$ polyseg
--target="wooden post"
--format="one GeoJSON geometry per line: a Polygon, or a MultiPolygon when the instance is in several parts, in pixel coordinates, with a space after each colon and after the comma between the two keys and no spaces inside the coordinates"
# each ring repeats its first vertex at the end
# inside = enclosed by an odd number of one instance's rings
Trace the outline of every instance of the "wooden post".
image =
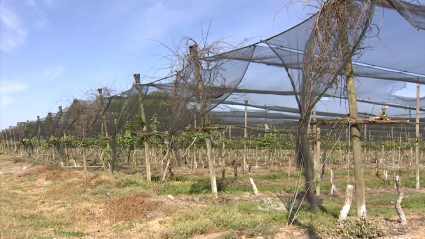
{"type": "MultiPolygon", "coordinates": [[[[320,179],[321,175],[320,164],[320,130],[317,126],[317,124],[313,124],[313,133],[314,137],[313,156],[315,166],[314,168],[315,172],[315,176],[316,194],[318,196],[320,196],[320,179]]],[[[313,111],[313,121],[315,122],[317,121],[316,112],[316,106],[314,106],[313,111]]]]}
{"type": "Polygon", "coordinates": [[[226,164],[225,159],[225,143],[223,139],[222,144],[222,151],[221,156],[222,172],[222,183],[224,186],[225,182],[225,168],[226,164]]]}
{"type": "Polygon", "coordinates": [[[317,131],[316,138],[317,136],[316,145],[316,157],[315,162],[316,160],[316,166],[317,166],[315,170],[316,180],[316,195],[319,196],[320,196],[320,192],[321,174],[321,152],[321,145],[320,138],[321,136],[319,127],[317,127],[317,131]]]}
{"type": "Polygon", "coordinates": [[[419,117],[420,97],[420,85],[418,82],[417,87],[417,97],[416,116],[416,134],[415,151],[416,156],[415,154],[416,178],[416,189],[420,189],[420,175],[419,162],[420,152],[419,148],[420,134],[419,121],[419,117]]]}
{"type": "MultiPolygon", "coordinates": [[[[361,218],[365,219],[367,214],[365,198],[365,192],[363,170],[363,163],[361,157],[361,148],[360,131],[358,125],[351,125],[350,128],[351,138],[353,150],[353,156],[354,170],[356,185],[357,216],[361,218]]],[[[359,119],[358,113],[357,96],[354,74],[353,73],[353,67],[351,59],[350,60],[345,67],[347,93],[348,95],[350,117],[355,119],[359,119]]],[[[347,27],[346,25],[339,28],[344,31],[341,46],[344,57],[350,55],[350,44],[347,31],[347,27]]]]}
{"type": "Polygon", "coordinates": [[[265,109],[265,123],[264,127],[265,125],[264,130],[264,136],[268,135],[267,134],[267,119],[268,111],[269,110],[265,109]]]}
{"type": "Polygon", "coordinates": [[[196,107],[194,107],[194,128],[197,128],[197,118],[196,111],[196,107]]]}
{"type": "MultiPolygon", "coordinates": [[[[103,128],[104,136],[107,140],[107,152],[109,152],[111,148],[110,142],[109,135],[108,127],[106,117],[106,109],[104,103],[103,95],[103,91],[101,87],[100,89],[98,89],[100,103],[102,110],[102,116],[103,128]]],[[[108,164],[109,170],[111,174],[113,170],[112,166],[113,166],[111,162],[112,158],[112,154],[110,154],[108,164]]],[[[102,155],[102,159],[103,167],[106,168],[106,164],[105,160],[102,155]]]]}
{"type": "Polygon", "coordinates": [[[255,196],[258,196],[259,194],[259,192],[253,179],[251,176],[251,174],[249,171],[249,177],[251,185],[252,185],[255,196]]]}
{"type": "Polygon", "coordinates": [[[82,148],[83,164],[83,168],[85,173],[87,173],[88,170],[87,163],[86,150],[84,146],[82,148]]]}
{"type": "Polygon", "coordinates": [[[367,141],[367,126],[365,123],[364,128],[364,140],[367,141]]]}
{"type": "Polygon", "coordinates": [[[393,126],[391,126],[391,141],[394,141],[394,133],[393,126]]]}
{"type": "MultiPolygon", "coordinates": [[[[69,145],[65,144],[64,146],[65,154],[65,165],[68,166],[69,166],[69,154],[68,149],[69,151],[69,145]]],[[[59,116],[60,114],[60,119],[62,124],[61,128],[63,129],[64,125],[64,119],[63,115],[62,106],[58,106],[59,116]]],[[[63,132],[63,137],[66,137],[66,132],[63,132]]]]}
{"type": "Polygon", "coordinates": [[[232,125],[229,125],[229,133],[228,131],[229,135],[229,139],[233,138],[232,137],[232,125]]]}
{"type": "Polygon", "coordinates": [[[8,137],[8,130],[6,130],[4,131],[5,139],[6,147],[7,151],[5,151],[6,154],[10,153],[10,143],[8,137]]]}
{"type": "MultiPolygon", "coordinates": [[[[48,135],[50,136],[48,137],[52,137],[53,135],[53,129],[52,114],[53,113],[49,112],[46,119],[48,125],[49,131],[50,131],[48,135]]],[[[55,146],[52,146],[51,148],[51,152],[53,161],[55,161],[55,146]]]]}
{"type": "MultiPolygon", "coordinates": [[[[138,92],[139,100],[139,105],[141,118],[144,124],[143,129],[144,134],[149,132],[147,125],[146,117],[144,108],[143,97],[140,84],[140,74],[134,74],[135,85],[138,92]]],[[[146,169],[146,179],[147,181],[151,181],[151,169],[149,153],[149,145],[146,139],[144,141],[145,165],[146,169]]]]}
{"type": "Polygon", "coordinates": [[[349,130],[346,130],[345,132],[346,136],[345,140],[348,141],[348,136],[349,138],[348,134],[349,130]]]}
{"type": "Polygon", "coordinates": [[[196,157],[197,151],[199,151],[199,148],[198,150],[194,149],[193,156],[193,168],[196,169],[198,167],[196,157]]]}
{"type": "Polygon", "coordinates": [[[330,179],[331,185],[331,195],[334,195],[338,190],[335,185],[334,182],[334,171],[332,167],[331,170],[331,175],[330,179]]]}
{"type": "Polygon", "coordinates": [[[5,146],[6,143],[4,135],[2,131],[0,131],[0,140],[1,144],[0,151],[2,151],[6,153],[5,146]]]}
{"type": "Polygon", "coordinates": [[[41,143],[40,141],[41,137],[41,125],[40,116],[37,116],[38,127],[37,136],[38,142],[41,143]]]}
{"type": "Polygon", "coordinates": [[[244,128],[244,148],[243,159],[242,172],[245,172],[246,160],[246,155],[247,147],[246,143],[247,137],[247,125],[248,113],[247,115],[248,109],[248,100],[245,100],[245,111],[244,128]]]}
{"type": "MultiPolygon", "coordinates": [[[[198,91],[198,97],[201,104],[201,112],[202,117],[201,122],[202,127],[208,126],[208,120],[206,112],[206,100],[205,93],[204,84],[202,80],[201,69],[200,70],[201,65],[199,61],[198,50],[198,45],[196,44],[189,47],[190,52],[190,56],[195,69],[195,76],[197,81],[198,91]]],[[[205,138],[207,150],[208,163],[209,167],[212,193],[215,198],[218,198],[217,184],[216,179],[214,164],[212,157],[212,147],[211,136],[209,132],[205,130],[205,138]]]]}

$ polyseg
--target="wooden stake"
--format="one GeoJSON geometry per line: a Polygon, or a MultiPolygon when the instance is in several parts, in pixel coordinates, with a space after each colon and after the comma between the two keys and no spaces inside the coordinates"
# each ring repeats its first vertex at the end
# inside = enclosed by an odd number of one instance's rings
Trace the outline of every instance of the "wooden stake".
{"type": "Polygon", "coordinates": [[[417,87],[417,97],[416,116],[416,133],[415,152],[416,156],[415,156],[416,176],[416,189],[420,189],[420,178],[419,159],[420,155],[419,146],[420,135],[419,122],[419,116],[420,96],[420,85],[418,82],[417,87]]]}
{"type": "Polygon", "coordinates": [[[245,118],[244,125],[245,123],[244,132],[244,145],[243,162],[242,170],[243,174],[245,172],[246,158],[246,154],[247,148],[246,144],[247,134],[247,125],[248,113],[247,115],[248,109],[248,100],[245,100],[245,118]]]}
{"type": "MultiPolygon", "coordinates": [[[[195,75],[197,83],[198,89],[198,97],[201,104],[201,112],[202,117],[201,122],[201,126],[204,127],[208,126],[208,121],[206,109],[206,101],[204,85],[201,72],[201,63],[199,62],[198,49],[198,45],[196,44],[189,47],[190,52],[190,56],[195,69],[195,75]]],[[[216,179],[214,164],[212,157],[212,147],[211,136],[209,132],[205,132],[205,139],[207,150],[207,154],[210,176],[210,178],[212,193],[215,198],[218,198],[218,195],[216,179]]]]}
{"type": "Polygon", "coordinates": [[[83,164],[83,168],[85,173],[87,173],[88,170],[87,163],[86,150],[83,146],[82,148],[83,164]]]}
{"type": "MultiPolygon", "coordinates": [[[[143,130],[144,134],[149,132],[147,125],[146,115],[145,113],[143,99],[143,95],[141,90],[140,79],[140,74],[134,74],[135,86],[138,92],[140,113],[143,124],[144,122],[143,130]]],[[[149,147],[148,143],[145,138],[144,146],[145,158],[146,175],[146,179],[147,181],[151,181],[151,168],[149,154],[149,147]]]]}
{"type": "Polygon", "coordinates": [[[316,195],[319,196],[320,196],[320,192],[321,174],[321,155],[320,134],[320,128],[317,128],[317,132],[316,149],[316,160],[315,158],[316,166],[315,171],[316,177],[316,195]]]}
{"type": "MultiPolygon", "coordinates": [[[[363,167],[361,156],[361,148],[360,131],[358,125],[350,125],[350,129],[352,145],[354,170],[356,184],[356,188],[357,216],[365,220],[367,212],[366,210],[365,193],[363,167]]],[[[360,119],[359,118],[358,114],[357,95],[354,74],[353,73],[353,65],[351,59],[350,60],[345,67],[346,77],[346,88],[348,97],[350,117],[356,120],[360,119]]],[[[345,56],[350,56],[350,44],[347,31],[347,26],[340,26],[343,31],[344,31],[341,45],[343,54],[345,56]]]]}
{"type": "Polygon", "coordinates": [[[368,124],[364,125],[364,139],[366,142],[367,138],[367,125],[368,124]]]}
{"type": "Polygon", "coordinates": [[[250,182],[253,188],[254,193],[257,197],[259,194],[259,192],[253,179],[251,176],[251,173],[249,173],[249,176],[250,182]]]}
{"type": "MultiPolygon", "coordinates": [[[[103,130],[105,138],[108,140],[107,147],[108,152],[111,146],[109,140],[109,134],[107,122],[106,117],[106,110],[103,99],[103,91],[100,87],[100,89],[98,89],[100,103],[102,108],[102,114],[103,130]]],[[[113,166],[110,161],[112,160],[112,157],[110,157],[108,164],[110,172],[114,171],[113,170],[112,167],[113,166]]],[[[102,155],[102,162],[105,169],[106,166],[105,161],[102,155]]]]}
{"type": "Polygon", "coordinates": [[[336,186],[334,184],[334,171],[332,167],[331,170],[331,176],[330,180],[331,184],[331,195],[335,194],[338,190],[336,186]]]}

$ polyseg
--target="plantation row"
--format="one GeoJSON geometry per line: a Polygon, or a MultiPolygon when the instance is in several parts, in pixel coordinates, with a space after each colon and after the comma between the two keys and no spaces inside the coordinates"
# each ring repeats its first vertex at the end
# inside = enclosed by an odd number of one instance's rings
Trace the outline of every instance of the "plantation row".
{"type": "MultiPolygon", "coordinates": [[[[235,161],[241,165],[244,157],[247,163],[255,169],[264,164],[268,167],[284,167],[291,171],[295,166],[294,136],[290,134],[268,133],[264,138],[244,139],[229,139],[222,137],[226,134],[216,131],[211,133],[213,145],[212,156],[215,165],[230,165],[235,161]],[[247,148],[243,149],[245,143],[247,148]]],[[[2,141],[0,151],[8,154],[19,153],[27,157],[37,159],[59,160],[66,165],[79,165],[84,159],[83,153],[86,153],[87,160],[91,166],[98,165],[106,166],[110,159],[111,151],[108,147],[108,138],[100,136],[96,139],[78,139],[74,137],[66,136],[59,139],[53,136],[46,140],[39,140],[35,137],[31,139],[24,138],[22,142],[10,141],[2,141]]],[[[165,133],[158,133],[150,136],[136,135],[128,129],[124,135],[117,135],[117,164],[132,165],[135,169],[143,164],[147,156],[157,169],[163,171],[164,166],[167,162],[164,158],[168,143],[165,133]],[[144,142],[148,142],[148,150],[145,150],[144,142]]],[[[367,142],[362,142],[362,156],[367,164],[382,161],[389,161],[394,168],[397,163],[407,162],[411,165],[415,158],[413,139],[406,142],[385,142],[381,143],[367,142]]],[[[184,132],[175,140],[176,146],[170,160],[180,166],[183,162],[192,169],[207,165],[204,133],[198,132],[184,132]]],[[[326,160],[326,164],[346,164],[351,155],[350,142],[329,142],[326,152],[323,146],[321,152],[322,161],[326,160]],[[325,153],[327,159],[323,159],[325,153]]],[[[421,150],[425,147],[421,141],[421,150]]],[[[324,145],[327,139],[322,139],[324,145]]]]}
{"type": "MultiPolygon", "coordinates": [[[[295,136],[290,133],[283,133],[276,131],[269,132],[262,137],[236,138],[230,139],[226,138],[226,130],[218,131],[216,130],[211,132],[212,141],[214,146],[221,147],[222,142],[230,149],[243,149],[246,143],[248,148],[259,149],[295,149],[295,136]]],[[[4,149],[22,147],[27,151],[39,148],[46,150],[55,147],[71,148],[90,147],[97,147],[106,148],[108,143],[109,138],[101,135],[96,138],[85,138],[83,139],[72,136],[57,137],[51,136],[45,140],[40,137],[33,137],[31,138],[25,137],[20,141],[10,139],[1,141],[1,147],[4,149]]],[[[150,129],[152,133],[148,135],[139,133],[135,130],[136,126],[130,122],[125,125],[125,130],[116,136],[117,142],[119,146],[126,150],[142,149],[145,141],[152,147],[166,144],[168,132],[161,132],[157,130],[158,122],[154,116],[150,129]]],[[[409,150],[415,146],[416,138],[410,138],[401,142],[397,140],[393,141],[372,142],[362,141],[362,149],[380,150],[383,146],[387,150],[409,150]]],[[[205,133],[193,131],[191,133],[188,126],[187,130],[177,135],[173,142],[180,148],[186,148],[193,143],[194,147],[200,148],[205,146],[205,133]]],[[[350,142],[328,140],[329,135],[320,135],[320,140],[323,144],[327,143],[330,148],[347,150],[351,148],[350,142]]],[[[25,136],[31,129],[31,124],[27,123],[23,133],[25,136]]],[[[425,143],[419,138],[421,150],[425,149],[425,143]]],[[[310,139],[313,140],[313,134],[310,134],[310,139]]]]}

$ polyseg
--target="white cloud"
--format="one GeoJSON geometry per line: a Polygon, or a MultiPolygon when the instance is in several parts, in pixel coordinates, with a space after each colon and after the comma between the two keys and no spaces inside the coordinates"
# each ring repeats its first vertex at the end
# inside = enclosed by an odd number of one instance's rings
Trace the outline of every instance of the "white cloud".
{"type": "Polygon", "coordinates": [[[7,81],[1,83],[0,94],[1,95],[14,93],[26,90],[28,87],[28,85],[20,82],[11,82],[7,81]]]}
{"type": "Polygon", "coordinates": [[[0,27],[2,31],[0,35],[0,50],[7,52],[11,51],[15,48],[21,45],[24,45],[27,34],[22,25],[20,21],[17,17],[15,13],[5,7],[4,4],[0,4],[0,27]]]}
{"type": "Polygon", "coordinates": [[[48,66],[44,68],[42,74],[42,78],[45,80],[53,80],[57,78],[60,74],[62,74],[65,69],[63,66],[57,65],[59,66],[48,66]]]}
{"type": "Polygon", "coordinates": [[[6,106],[12,104],[15,100],[15,98],[10,94],[17,93],[23,91],[25,91],[29,86],[26,84],[19,82],[15,82],[5,81],[1,83],[0,92],[0,105],[2,106],[6,106]]]}

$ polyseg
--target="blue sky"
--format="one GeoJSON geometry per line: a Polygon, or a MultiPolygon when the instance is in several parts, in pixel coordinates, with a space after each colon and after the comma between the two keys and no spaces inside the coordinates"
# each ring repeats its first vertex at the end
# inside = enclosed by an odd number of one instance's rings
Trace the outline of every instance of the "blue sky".
{"type": "MultiPolygon", "coordinates": [[[[209,40],[213,41],[225,37],[229,42],[238,43],[249,37],[252,43],[284,31],[307,18],[308,9],[303,11],[302,5],[291,6],[287,12],[284,0],[265,0],[261,1],[245,0],[219,0],[207,1],[185,0],[102,0],[0,0],[0,129],[28,120],[35,120],[37,115],[44,117],[50,112],[57,112],[57,105],[67,106],[72,99],[81,97],[88,90],[108,86],[120,91],[128,88],[133,82],[133,73],[139,73],[144,76],[161,77],[169,73],[160,69],[168,63],[160,58],[170,53],[156,40],[170,46],[175,38],[187,36],[200,41],[202,35],[201,24],[205,32],[211,21],[209,40]]],[[[414,97],[416,92],[414,88],[408,87],[403,94],[414,97]]]]}
{"type": "Polygon", "coordinates": [[[205,32],[211,21],[210,40],[226,38],[231,42],[237,43],[247,38],[252,38],[251,43],[278,33],[305,19],[299,15],[301,10],[300,6],[290,7],[291,12],[279,11],[284,5],[284,1],[278,0],[258,1],[223,0],[205,1],[189,0],[185,1],[127,0],[123,1],[113,0],[1,0],[0,8],[0,129],[15,125],[17,121],[35,120],[37,115],[45,117],[49,111],[56,112],[58,105],[68,106],[70,99],[81,97],[84,92],[104,86],[111,86],[118,90],[123,90],[132,84],[134,73],[156,77],[164,76],[169,72],[157,71],[168,62],[160,61],[161,57],[168,54],[167,49],[155,41],[159,41],[170,46],[174,38],[187,36],[200,40],[202,35],[201,23],[205,32]]]}

